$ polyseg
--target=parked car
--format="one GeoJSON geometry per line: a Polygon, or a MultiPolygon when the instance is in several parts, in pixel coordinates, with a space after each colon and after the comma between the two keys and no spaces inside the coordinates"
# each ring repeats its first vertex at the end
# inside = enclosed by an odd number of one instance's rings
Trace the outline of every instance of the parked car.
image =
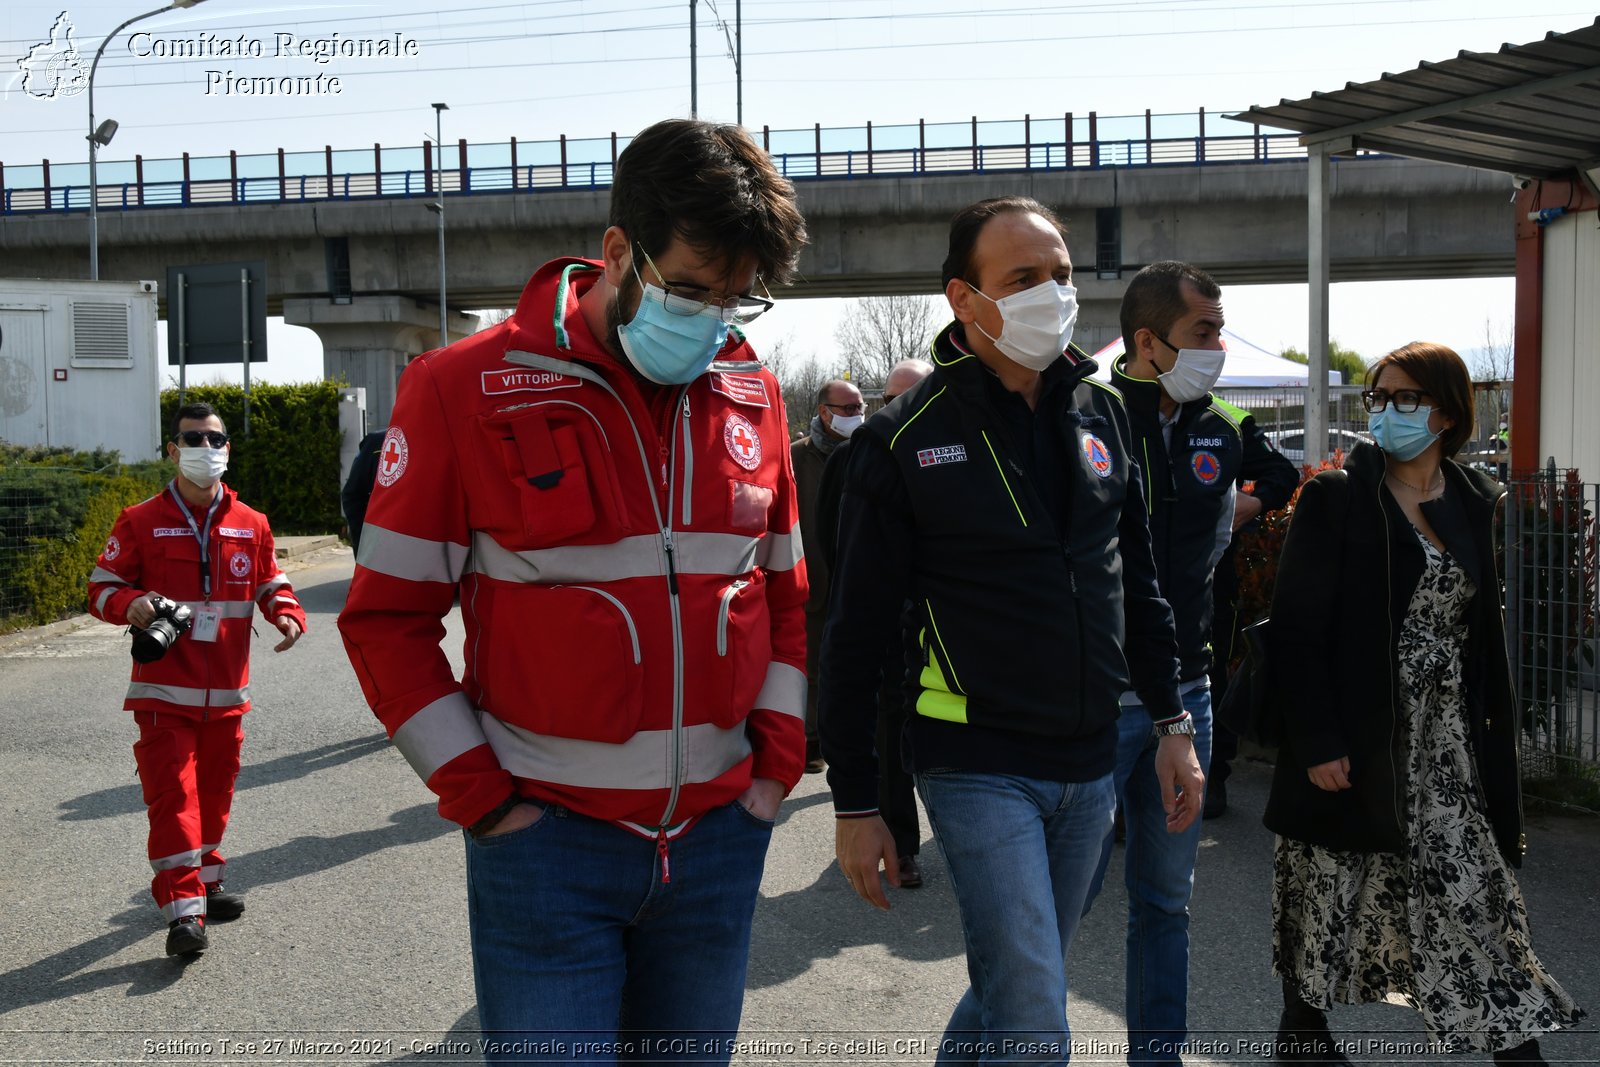
{"type": "MultiPolygon", "coordinates": [[[[1282,430],[1268,431],[1264,434],[1270,443],[1287,458],[1298,464],[1305,463],[1305,444],[1303,427],[1282,430]]],[[[1367,433],[1331,427],[1328,431],[1330,449],[1337,449],[1347,454],[1358,442],[1372,443],[1372,437],[1367,433]]]]}

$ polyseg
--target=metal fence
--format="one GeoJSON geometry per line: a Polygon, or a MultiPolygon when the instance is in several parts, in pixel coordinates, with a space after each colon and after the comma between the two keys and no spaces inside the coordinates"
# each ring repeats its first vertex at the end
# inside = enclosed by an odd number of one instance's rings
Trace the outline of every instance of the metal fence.
{"type": "Polygon", "coordinates": [[[1507,629],[1514,675],[1522,707],[1524,778],[1555,778],[1573,773],[1576,768],[1600,769],[1600,634],[1595,625],[1600,606],[1597,578],[1600,574],[1600,540],[1595,519],[1600,507],[1600,485],[1582,482],[1578,471],[1557,469],[1552,461],[1542,473],[1513,479],[1508,486],[1504,532],[1507,629]]]}
{"type": "Polygon", "coordinates": [[[88,472],[60,467],[19,465],[0,468],[0,625],[32,610],[33,604],[23,579],[29,561],[52,541],[75,535],[76,519],[70,501],[75,497],[87,496],[88,472]]]}

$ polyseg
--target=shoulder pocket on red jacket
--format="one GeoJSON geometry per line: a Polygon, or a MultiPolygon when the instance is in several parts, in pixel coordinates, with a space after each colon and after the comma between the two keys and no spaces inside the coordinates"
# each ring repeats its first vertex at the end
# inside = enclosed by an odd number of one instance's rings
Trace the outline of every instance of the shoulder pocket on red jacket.
{"type": "Polygon", "coordinates": [[[497,412],[483,418],[483,431],[490,437],[512,488],[516,517],[504,516],[502,520],[519,525],[529,548],[557,544],[602,526],[618,525],[621,513],[621,498],[604,433],[587,410],[578,405],[551,402],[535,408],[497,412]]]}

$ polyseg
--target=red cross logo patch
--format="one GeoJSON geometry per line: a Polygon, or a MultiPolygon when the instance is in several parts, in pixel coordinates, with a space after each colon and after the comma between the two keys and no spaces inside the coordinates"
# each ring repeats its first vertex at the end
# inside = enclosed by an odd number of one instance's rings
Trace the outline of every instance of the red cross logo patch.
{"type": "Polygon", "coordinates": [[[1109,477],[1112,471],[1112,460],[1110,452],[1102,440],[1092,433],[1084,433],[1082,440],[1083,451],[1090,466],[1096,475],[1103,479],[1109,477]]]}
{"type": "Polygon", "coordinates": [[[737,413],[730,413],[726,419],[724,427],[724,443],[731,457],[744,469],[754,471],[760,464],[762,456],[762,447],[759,435],[753,425],[744,417],[737,413]]]}
{"type": "Polygon", "coordinates": [[[403,431],[398,427],[391,427],[388,431],[379,454],[379,462],[376,480],[379,485],[386,487],[391,486],[403,473],[408,463],[408,445],[403,431]]]}
{"type": "Polygon", "coordinates": [[[243,551],[236,551],[229,560],[229,570],[233,577],[242,579],[249,575],[252,568],[251,560],[249,554],[243,551]]]}
{"type": "Polygon", "coordinates": [[[1221,466],[1218,458],[1214,453],[1207,451],[1197,451],[1191,458],[1192,471],[1199,482],[1206,485],[1211,485],[1217,481],[1221,472],[1221,466]]]}
{"type": "Polygon", "coordinates": [[[110,560],[114,560],[120,554],[121,548],[119,539],[112,535],[107,542],[103,554],[105,559],[110,560]]]}

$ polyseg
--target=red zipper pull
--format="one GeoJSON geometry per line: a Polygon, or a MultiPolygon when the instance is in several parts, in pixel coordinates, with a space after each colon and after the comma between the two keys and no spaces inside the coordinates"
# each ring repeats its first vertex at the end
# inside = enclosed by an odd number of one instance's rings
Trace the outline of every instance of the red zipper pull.
{"type": "Polygon", "coordinates": [[[665,827],[658,829],[656,846],[661,868],[661,881],[663,885],[670,884],[670,868],[668,846],[665,827]]]}

